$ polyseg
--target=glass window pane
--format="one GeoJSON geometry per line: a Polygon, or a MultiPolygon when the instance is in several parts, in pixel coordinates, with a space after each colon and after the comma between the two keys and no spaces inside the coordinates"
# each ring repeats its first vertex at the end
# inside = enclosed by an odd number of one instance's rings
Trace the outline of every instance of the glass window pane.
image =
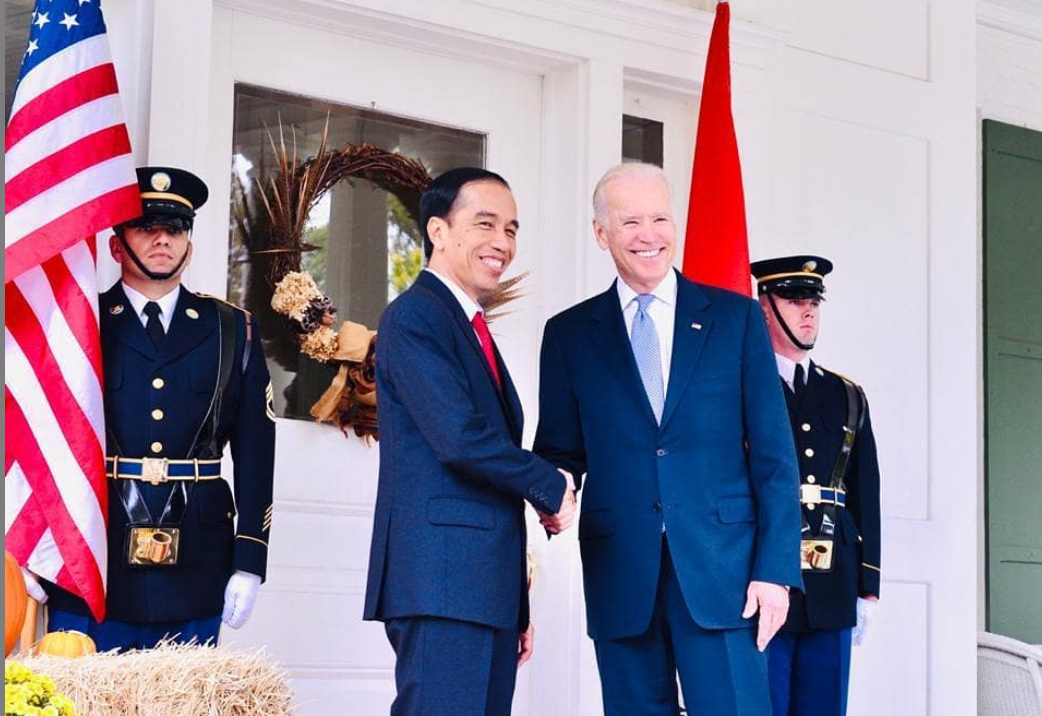
{"type": "Polygon", "coordinates": [[[623,114],[622,143],[622,152],[623,162],[642,162],[663,167],[663,122],[623,114]]]}
{"type": "MultiPolygon", "coordinates": [[[[287,147],[295,145],[298,158],[315,156],[328,118],[328,146],[333,149],[366,143],[422,161],[432,176],[458,166],[485,166],[485,135],[241,84],[236,86],[232,167],[232,217],[246,215],[243,223],[233,219],[231,227],[228,298],[258,315],[275,389],[276,413],[283,417],[310,419],[309,408],[327,388],[336,370],[300,354],[298,342],[282,319],[270,307],[272,288],[267,281],[269,254],[256,253],[265,247],[265,237],[251,235],[251,227],[264,224],[250,220],[266,210],[257,193],[270,175],[273,161],[269,129],[277,142],[280,122],[287,147]]],[[[352,320],[374,329],[386,304],[411,284],[422,267],[422,237],[418,226],[419,194],[408,191],[391,193],[363,179],[353,179],[336,184],[310,212],[303,240],[312,247],[301,256],[301,265],[338,307],[338,320],[352,320]]]]}

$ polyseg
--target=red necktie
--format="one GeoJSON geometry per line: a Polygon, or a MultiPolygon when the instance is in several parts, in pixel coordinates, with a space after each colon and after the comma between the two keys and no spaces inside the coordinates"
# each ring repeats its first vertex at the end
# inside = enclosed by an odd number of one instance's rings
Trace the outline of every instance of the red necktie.
{"type": "Polygon", "coordinates": [[[483,352],[493,374],[497,388],[501,388],[501,382],[490,333],[481,312],[475,314],[472,320],[472,324],[478,336],[483,352]]]}

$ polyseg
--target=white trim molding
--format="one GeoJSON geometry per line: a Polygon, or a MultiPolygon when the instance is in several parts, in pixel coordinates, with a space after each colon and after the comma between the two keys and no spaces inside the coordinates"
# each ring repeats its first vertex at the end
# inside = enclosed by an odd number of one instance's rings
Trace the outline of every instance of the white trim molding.
{"type": "Polygon", "coordinates": [[[977,21],[979,25],[1026,38],[1038,42],[1042,42],[1042,5],[1036,0],[977,0],[977,21]]]}

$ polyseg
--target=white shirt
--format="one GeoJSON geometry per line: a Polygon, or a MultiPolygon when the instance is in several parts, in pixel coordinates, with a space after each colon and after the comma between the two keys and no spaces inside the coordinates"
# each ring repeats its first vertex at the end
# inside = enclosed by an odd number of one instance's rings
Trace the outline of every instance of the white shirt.
{"type": "MultiPolygon", "coordinates": [[[[677,294],[677,280],[675,271],[671,268],[657,287],[650,292],[655,298],[648,306],[647,312],[653,320],[659,341],[659,350],[662,369],[664,397],[668,389],[674,331],[677,294]]],[[[633,322],[638,310],[637,294],[620,276],[616,284],[625,323],[627,336],[631,335],[633,322]]]]}
{"type": "MultiPolygon", "coordinates": [[[[775,353],[779,374],[791,390],[795,393],[794,383],[796,362],[780,354],[775,353]]],[[[805,355],[803,360],[799,361],[799,365],[802,365],[804,370],[805,384],[809,384],[810,376],[810,359],[809,355],[805,355]]]]}
{"type": "MultiPolygon", "coordinates": [[[[469,321],[473,322],[475,315],[485,313],[480,305],[473,299],[461,288],[450,279],[440,274],[436,271],[428,267],[423,270],[429,272],[437,278],[451,291],[463,310],[469,321]]],[[[478,335],[480,344],[480,337],[475,329],[475,335],[478,335]]]]}
{"type": "Polygon", "coordinates": [[[148,302],[154,300],[160,307],[159,317],[165,333],[169,330],[181,289],[180,284],[165,295],[157,299],[150,299],[129,286],[124,282],[122,286],[124,292],[135,313],[144,327],[147,323],[148,317],[143,311],[148,302]]]}

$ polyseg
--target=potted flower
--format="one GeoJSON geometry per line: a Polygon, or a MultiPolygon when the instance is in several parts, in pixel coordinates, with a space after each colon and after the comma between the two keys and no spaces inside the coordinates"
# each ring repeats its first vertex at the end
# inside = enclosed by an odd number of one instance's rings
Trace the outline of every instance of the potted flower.
{"type": "Polygon", "coordinates": [[[15,661],[5,661],[5,716],[79,716],[71,700],[55,692],[53,681],[47,676],[35,674],[27,667],[15,661]]]}

